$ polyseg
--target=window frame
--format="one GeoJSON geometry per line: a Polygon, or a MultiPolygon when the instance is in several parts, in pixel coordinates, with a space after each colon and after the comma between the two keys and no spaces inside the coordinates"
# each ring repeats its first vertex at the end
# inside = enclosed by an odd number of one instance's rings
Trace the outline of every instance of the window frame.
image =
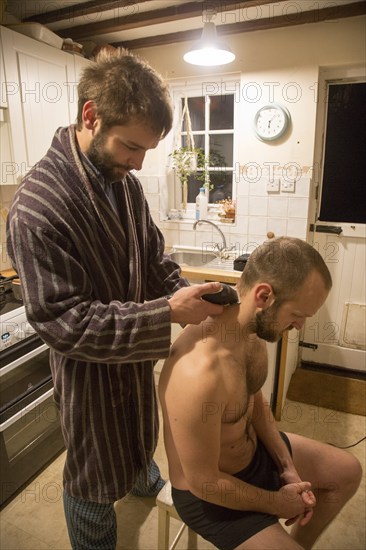
{"type": "MultiPolygon", "coordinates": [[[[207,118],[210,107],[210,102],[205,99],[205,129],[194,131],[194,136],[203,135],[204,137],[205,152],[209,150],[209,143],[210,135],[232,135],[233,144],[232,149],[233,162],[232,166],[225,167],[227,170],[232,172],[232,198],[235,202],[237,195],[237,179],[235,175],[236,166],[238,166],[238,128],[239,104],[240,76],[238,73],[237,77],[231,75],[225,79],[221,76],[211,76],[204,78],[193,78],[189,80],[170,81],[170,85],[173,101],[174,115],[173,130],[170,134],[170,139],[167,144],[167,150],[168,154],[181,145],[180,137],[186,133],[181,131],[182,102],[185,96],[189,97],[207,97],[217,95],[233,95],[233,126],[232,130],[228,129],[221,130],[210,130],[208,126],[209,117],[207,118]]],[[[171,203],[173,208],[181,209],[180,190],[180,181],[175,177],[172,185],[174,192],[174,199],[171,203]]],[[[187,210],[189,212],[195,209],[195,203],[188,201],[187,210]]],[[[216,172],[222,171],[222,167],[210,167],[210,171],[216,172]]]]}

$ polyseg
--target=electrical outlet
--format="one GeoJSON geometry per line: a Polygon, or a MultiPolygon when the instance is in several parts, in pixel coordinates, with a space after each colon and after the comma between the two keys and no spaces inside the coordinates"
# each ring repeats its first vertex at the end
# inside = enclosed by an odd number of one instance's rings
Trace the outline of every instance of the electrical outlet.
{"type": "Polygon", "coordinates": [[[269,180],[267,183],[266,188],[267,192],[279,192],[280,190],[280,181],[277,177],[277,179],[269,180]]]}
{"type": "Polygon", "coordinates": [[[293,181],[283,180],[281,181],[281,185],[280,187],[282,192],[293,193],[295,192],[295,180],[293,181]]]}

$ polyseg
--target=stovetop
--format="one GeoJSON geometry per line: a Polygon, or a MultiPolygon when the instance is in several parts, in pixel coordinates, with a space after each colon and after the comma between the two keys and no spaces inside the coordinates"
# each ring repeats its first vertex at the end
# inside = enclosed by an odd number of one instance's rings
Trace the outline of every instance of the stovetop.
{"type": "Polygon", "coordinates": [[[35,334],[35,331],[27,320],[24,304],[21,300],[16,300],[11,290],[8,290],[0,295],[0,351],[2,353],[9,348],[14,348],[17,344],[35,334]]]}

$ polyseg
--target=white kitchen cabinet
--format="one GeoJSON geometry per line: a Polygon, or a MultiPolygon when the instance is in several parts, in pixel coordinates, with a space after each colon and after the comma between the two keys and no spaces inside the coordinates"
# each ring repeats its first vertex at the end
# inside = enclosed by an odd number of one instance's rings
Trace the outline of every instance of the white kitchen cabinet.
{"type": "Polygon", "coordinates": [[[13,167],[13,158],[11,138],[9,118],[9,113],[7,99],[3,54],[0,41],[0,156],[1,162],[0,184],[12,185],[16,182],[13,167]]]}
{"type": "Polygon", "coordinates": [[[4,63],[3,54],[1,44],[1,40],[0,42],[0,109],[4,109],[8,107],[5,80],[5,76],[4,63]]]}
{"type": "Polygon", "coordinates": [[[75,74],[75,78],[78,83],[82,71],[84,68],[92,63],[92,61],[80,55],[76,54],[74,55],[73,56],[74,60],[75,74]]]}
{"type": "MultiPolygon", "coordinates": [[[[5,87],[11,135],[12,155],[14,176],[16,182],[37,162],[42,158],[49,148],[55,131],[58,127],[68,125],[76,120],[77,108],[77,78],[82,62],[75,63],[76,56],[40,42],[4,27],[0,27],[4,59],[5,81],[5,87]]],[[[88,59],[82,61],[88,64],[88,59]]]]}

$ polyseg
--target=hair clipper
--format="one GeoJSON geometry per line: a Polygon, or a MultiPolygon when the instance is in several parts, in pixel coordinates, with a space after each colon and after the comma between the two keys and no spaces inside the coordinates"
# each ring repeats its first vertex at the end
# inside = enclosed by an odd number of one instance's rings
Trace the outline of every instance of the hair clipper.
{"type": "Polygon", "coordinates": [[[231,305],[240,303],[238,295],[236,290],[232,287],[224,283],[221,282],[222,288],[219,292],[206,294],[202,295],[202,299],[216,304],[223,305],[231,305]]]}

